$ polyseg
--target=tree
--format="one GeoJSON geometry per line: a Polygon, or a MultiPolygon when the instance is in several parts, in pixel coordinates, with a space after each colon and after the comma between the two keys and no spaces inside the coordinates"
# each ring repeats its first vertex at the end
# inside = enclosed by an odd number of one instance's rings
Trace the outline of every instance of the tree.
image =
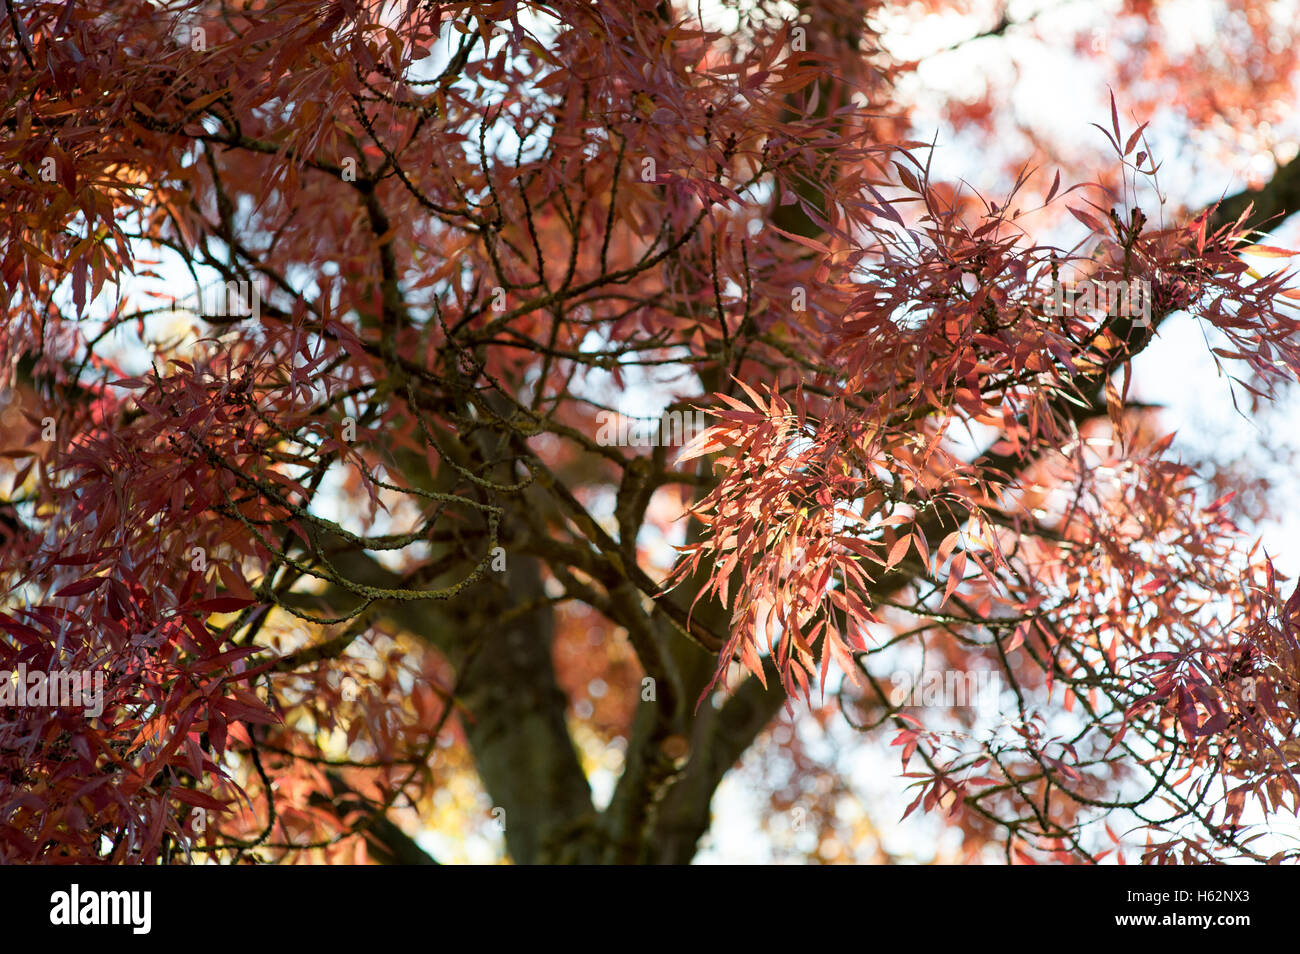
{"type": "MultiPolygon", "coordinates": [[[[9,303],[0,343],[16,413],[8,414],[0,668],[21,674],[0,722],[0,860],[133,862],[357,860],[431,862],[413,836],[468,777],[479,781],[514,862],[688,862],[696,853],[719,782],[779,717],[854,727],[865,745],[897,745],[918,806],[960,832],[963,855],[1033,861],[1295,859],[1296,849],[1254,839],[1300,798],[1294,775],[1300,604],[1212,480],[1173,452],[1157,411],[1130,398],[1131,365],[1171,314],[1195,318],[1257,413],[1300,373],[1300,353],[1285,271],[1261,275],[1242,256],[1288,257],[1253,231],[1297,209],[1300,166],[1283,161],[1269,181],[1200,210],[1169,204],[1142,116],[1166,100],[1127,59],[1116,70],[1105,156],[1083,162],[1032,136],[997,155],[994,103],[952,104],[946,118],[1013,170],[1006,189],[989,199],[937,174],[903,88],[919,66],[890,53],[880,25],[918,6],[814,0],[703,9],[634,0],[462,3],[7,0],[0,30],[0,179],[6,216],[0,261],[9,303]],[[593,799],[589,756],[622,739],[609,802],[593,799]],[[998,718],[968,704],[991,684],[998,718]]],[[[1113,29],[1149,38],[1170,82],[1212,82],[1230,122],[1261,89],[1277,98],[1293,59],[1248,46],[1271,29],[1258,2],[1227,3],[1249,37],[1200,77],[1163,47],[1158,5],[1133,1],[1113,29]]],[[[827,781],[811,811],[819,830],[833,829],[837,775],[786,732],[788,765],[827,781]]],[[[1036,26],[996,17],[969,42],[992,43],[1036,26]]]]}

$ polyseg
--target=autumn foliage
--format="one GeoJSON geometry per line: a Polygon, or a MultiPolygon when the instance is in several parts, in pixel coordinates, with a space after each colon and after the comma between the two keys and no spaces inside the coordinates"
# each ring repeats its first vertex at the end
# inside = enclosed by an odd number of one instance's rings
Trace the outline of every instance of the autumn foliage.
{"type": "MultiPolygon", "coordinates": [[[[1105,150],[1083,171],[1036,142],[1006,155],[1010,184],[993,197],[938,175],[900,88],[919,66],[887,51],[880,25],[895,5],[838,0],[717,6],[726,28],[687,5],[626,0],[474,3],[7,0],[0,21],[0,269],[5,287],[0,535],[0,671],[104,673],[102,714],[47,704],[0,708],[0,861],[132,863],[426,860],[411,837],[472,779],[488,794],[467,828],[501,822],[514,861],[688,861],[705,831],[716,785],[775,720],[813,719],[900,754],[910,806],[961,830],[962,856],[1029,862],[1295,860],[1269,831],[1299,807],[1300,595],[1154,412],[1131,398],[1133,362],[1176,313],[1199,323],[1240,392],[1262,407],[1300,376],[1300,332],[1287,273],[1250,267],[1292,254],[1256,234],[1261,215],[1293,212],[1285,191],[1191,209],[1164,202],[1160,148],[1143,122],[1155,102],[1134,75],[1118,75],[1107,122],[1078,132],[1105,150]],[[899,668],[996,672],[997,717],[953,704],[906,708],[890,695],[899,668]],[[707,412],[709,427],[682,448],[613,446],[596,438],[609,414],[637,406],[707,412]],[[608,803],[592,799],[590,751],[621,752],[608,803]],[[1052,295],[1087,287],[1137,290],[1062,312],[1052,295]]],[[[844,785],[789,732],[770,757],[844,785]]],[[[949,120],[995,141],[987,113],[953,107],[949,120]]],[[[1221,76],[1225,100],[1250,84],[1221,76]]]]}

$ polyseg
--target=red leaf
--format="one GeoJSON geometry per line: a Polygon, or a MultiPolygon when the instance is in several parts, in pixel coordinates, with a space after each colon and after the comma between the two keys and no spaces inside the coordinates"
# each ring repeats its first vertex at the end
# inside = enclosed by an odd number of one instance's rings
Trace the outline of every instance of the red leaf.
{"type": "Polygon", "coordinates": [[[892,546],[889,553],[885,569],[889,569],[898,564],[906,555],[909,549],[911,542],[910,536],[902,536],[892,546]]]}
{"type": "Polygon", "coordinates": [[[1104,227],[1101,222],[1087,212],[1072,206],[1067,206],[1068,211],[1095,233],[1105,232],[1104,227]]]}
{"type": "Polygon", "coordinates": [[[204,613],[227,613],[236,611],[254,603],[255,600],[232,597],[218,597],[194,603],[194,609],[204,613]]]}
{"type": "Polygon", "coordinates": [[[65,597],[81,595],[92,591],[107,583],[109,578],[105,576],[87,578],[66,586],[53,595],[57,597],[65,597]]]}

